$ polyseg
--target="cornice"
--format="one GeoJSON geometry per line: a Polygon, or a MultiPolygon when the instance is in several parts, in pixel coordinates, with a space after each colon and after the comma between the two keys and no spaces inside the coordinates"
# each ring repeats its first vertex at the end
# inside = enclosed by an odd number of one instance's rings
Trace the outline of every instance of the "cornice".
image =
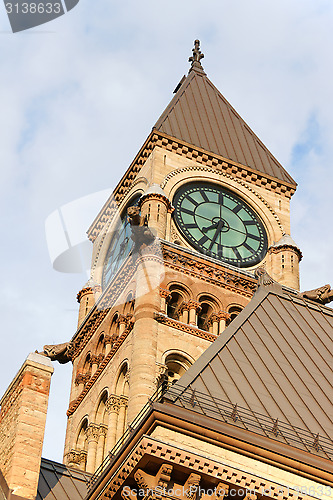
{"type": "Polygon", "coordinates": [[[165,325],[179,330],[190,334],[200,338],[213,342],[219,337],[215,335],[206,331],[202,330],[197,327],[186,324],[171,318],[161,313],[156,313],[154,319],[158,322],[165,325]]]}
{"type": "Polygon", "coordinates": [[[144,456],[148,456],[159,463],[169,463],[175,466],[181,467],[181,470],[189,473],[198,472],[200,479],[203,474],[207,480],[210,477],[215,485],[217,480],[257,494],[260,499],[263,495],[267,498],[286,500],[301,500],[310,499],[310,496],[282,485],[273,481],[257,475],[251,472],[233,467],[225,463],[205,457],[192,450],[185,450],[170,443],[165,443],[155,438],[143,436],[132,450],[128,454],[121,465],[116,471],[110,474],[109,478],[101,483],[102,488],[98,488],[88,497],[92,499],[99,498],[100,500],[104,499],[111,498],[124,487],[128,477],[132,477],[135,470],[141,465],[141,461],[144,456]]]}
{"type": "Polygon", "coordinates": [[[126,195],[132,188],[134,179],[140,171],[146,160],[156,146],[198,163],[197,168],[208,167],[209,171],[226,174],[235,179],[246,181],[289,198],[293,195],[296,189],[296,185],[285,182],[256,170],[248,166],[243,165],[180,140],[159,131],[153,129],[149,136],[115,189],[112,198],[107,201],[92,224],[87,233],[90,240],[94,241],[113,212],[120,204],[126,195]]]}
{"type": "Polygon", "coordinates": [[[251,298],[257,287],[257,280],[253,277],[248,276],[235,269],[227,268],[223,263],[219,264],[214,262],[210,263],[204,256],[193,254],[188,255],[181,247],[177,248],[168,244],[166,241],[161,241],[164,264],[166,267],[179,272],[196,278],[201,280],[237,293],[246,297],[251,298]]]}

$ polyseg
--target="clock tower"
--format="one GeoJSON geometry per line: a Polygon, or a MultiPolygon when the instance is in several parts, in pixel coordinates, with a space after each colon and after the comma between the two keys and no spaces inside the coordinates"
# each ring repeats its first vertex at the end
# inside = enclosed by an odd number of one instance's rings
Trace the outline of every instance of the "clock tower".
{"type": "Polygon", "coordinates": [[[256,288],[255,268],[262,267],[276,280],[287,287],[298,289],[300,251],[290,235],[290,199],[296,188],[296,183],[207,77],[201,63],[203,55],[196,39],[189,72],[176,87],[173,98],[162,114],[110,198],[91,225],[88,235],[93,244],[93,255],[90,281],[78,294],[80,307],[78,328],[72,340],[73,354],[73,373],[64,458],[66,464],[92,473],[99,466],[161,382],[174,383],[223,331],[251,299],[256,288]]]}

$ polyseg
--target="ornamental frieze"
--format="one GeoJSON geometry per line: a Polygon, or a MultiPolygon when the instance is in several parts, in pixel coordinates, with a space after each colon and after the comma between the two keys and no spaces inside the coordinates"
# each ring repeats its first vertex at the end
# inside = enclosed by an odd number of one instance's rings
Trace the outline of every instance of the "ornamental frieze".
{"type": "Polygon", "coordinates": [[[230,290],[235,291],[247,297],[252,297],[257,285],[255,277],[246,276],[235,270],[230,269],[218,264],[206,262],[204,264],[201,260],[203,256],[199,255],[196,260],[193,256],[184,255],[181,250],[175,249],[168,245],[167,242],[162,242],[162,248],[165,266],[177,271],[230,290]]]}

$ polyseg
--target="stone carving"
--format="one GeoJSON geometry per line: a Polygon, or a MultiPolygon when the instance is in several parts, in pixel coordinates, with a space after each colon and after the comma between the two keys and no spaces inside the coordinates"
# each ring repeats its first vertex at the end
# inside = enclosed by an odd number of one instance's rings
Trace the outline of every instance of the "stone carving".
{"type": "Polygon", "coordinates": [[[173,466],[169,464],[163,464],[160,468],[156,476],[156,481],[159,488],[163,489],[167,489],[169,483],[171,479],[172,469],[173,471],[173,466]]]}
{"type": "Polygon", "coordinates": [[[196,496],[197,491],[199,487],[201,479],[201,475],[193,473],[191,473],[186,482],[184,486],[184,490],[187,498],[190,499],[194,499],[196,496]]]}
{"type": "Polygon", "coordinates": [[[88,442],[93,441],[97,441],[100,434],[100,429],[99,425],[92,423],[90,423],[85,432],[87,437],[88,442]]]}
{"type": "Polygon", "coordinates": [[[139,207],[134,206],[128,208],[127,213],[131,227],[132,234],[131,235],[131,239],[133,240],[136,250],[143,246],[144,247],[150,245],[154,241],[155,237],[152,233],[148,226],[148,221],[147,216],[141,216],[139,207]]]}
{"type": "Polygon", "coordinates": [[[67,455],[67,464],[70,465],[72,464],[79,465],[83,463],[85,465],[87,457],[87,452],[84,450],[76,450],[72,449],[67,455]]]}
{"type": "Polygon", "coordinates": [[[264,285],[262,286],[267,286],[274,283],[274,281],[271,277],[263,267],[260,267],[255,270],[255,275],[258,280],[258,286],[264,285]]]}
{"type": "Polygon", "coordinates": [[[72,357],[74,353],[74,345],[70,342],[54,345],[45,345],[42,352],[34,351],[37,353],[46,357],[48,357],[53,361],[57,361],[61,364],[64,364],[72,360],[72,357]]]}
{"type": "Polygon", "coordinates": [[[299,295],[302,298],[308,299],[316,302],[322,304],[326,304],[332,301],[333,299],[333,290],[332,290],[330,285],[328,284],[319,288],[304,292],[299,295]]]}
{"type": "Polygon", "coordinates": [[[106,400],[105,405],[108,413],[119,413],[120,405],[120,397],[116,395],[110,395],[108,399],[106,400]]]}

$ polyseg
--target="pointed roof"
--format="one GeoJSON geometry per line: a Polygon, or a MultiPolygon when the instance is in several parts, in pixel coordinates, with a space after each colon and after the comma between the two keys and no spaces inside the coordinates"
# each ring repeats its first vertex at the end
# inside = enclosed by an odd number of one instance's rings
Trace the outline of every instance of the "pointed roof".
{"type": "Polygon", "coordinates": [[[253,424],[244,424],[247,430],[258,423],[259,433],[268,434],[262,429],[270,427],[272,433],[276,421],[276,436],[282,428],[285,436],[293,436],[295,441],[304,435],[310,448],[320,444],[333,456],[333,310],[301,298],[290,290],[285,291],[275,282],[267,286],[260,286],[253,299],[215,342],[211,345],[170,390],[170,399],[173,403],[214,418],[224,418],[222,408],[229,408],[229,415],[240,423],[248,421],[253,424]]]}
{"type": "Polygon", "coordinates": [[[193,50],[192,65],[187,77],[184,77],[178,86],[175,95],[156,123],[154,129],[173,137],[206,150],[280,180],[296,186],[293,179],[260,140],[208,78],[201,65],[200,60],[202,56],[196,44],[193,50]]]}

